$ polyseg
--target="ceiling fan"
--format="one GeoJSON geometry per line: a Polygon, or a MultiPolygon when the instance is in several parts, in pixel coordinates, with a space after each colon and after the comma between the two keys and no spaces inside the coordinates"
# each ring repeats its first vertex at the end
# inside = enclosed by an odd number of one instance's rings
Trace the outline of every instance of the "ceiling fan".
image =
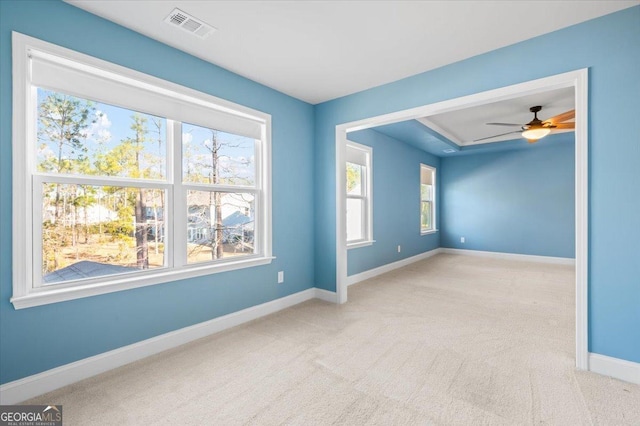
{"type": "Polygon", "coordinates": [[[522,129],[505,133],[474,140],[475,142],[515,133],[521,133],[524,138],[530,143],[534,143],[550,133],[554,129],[575,129],[575,122],[567,122],[575,117],[575,110],[571,110],[560,114],[543,121],[537,118],[537,114],[543,108],[540,106],[534,106],[530,108],[530,112],[534,113],[534,118],[528,124],[502,123],[485,123],[489,125],[519,127],[522,129]]]}

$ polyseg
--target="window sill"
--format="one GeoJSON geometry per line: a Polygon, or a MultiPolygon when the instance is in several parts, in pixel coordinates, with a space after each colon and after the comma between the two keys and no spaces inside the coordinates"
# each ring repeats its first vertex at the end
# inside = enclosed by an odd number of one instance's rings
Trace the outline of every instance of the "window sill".
{"type": "Polygon", "coordinates": [[[372,245],[372,244],[376,242],[375,240],[366,240],[368,241],[364,241],[348,244],[347,245],[347,249],[352,249],[359,248],[372,245]]]}
{"type": "Polygon", "coordinates": [[[29,294],[10,298],[15,310],[104,294],[147,286],[234,270],[269,264],[275,257],[268,256],[256,258],[246,259],[214,265],[207,265],[191,267],[169,271],[165,270],[138,276],[127,275],[119,275],[117,279],[95,284],[88,284],[62,288],[54,288],[38,291],[34,291],[29,294]]]}
{"type": "Polygon", "coordinates": [[[436,233],[440,230],[436,229],[432,229],[434,230],[422,231],[421,230],[421,235],[427,235],[436,233]]]}

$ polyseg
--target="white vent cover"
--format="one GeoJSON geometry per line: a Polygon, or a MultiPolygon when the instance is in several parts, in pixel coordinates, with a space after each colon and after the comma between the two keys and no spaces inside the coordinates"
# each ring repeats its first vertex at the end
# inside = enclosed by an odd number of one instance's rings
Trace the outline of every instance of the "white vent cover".
{"type": "Polygon", "coordinates": [[[452,153],[456,152],[456,150],[452,149],[444,149],[443,152],[446,153],[452,153]]]}
{"type": "Polygon", "coordinates": [[[185,31],[195,35],[203,39],[217,29],[177,8],[176,8],[163,20],[167,23],[180,28],[185,31]]]}

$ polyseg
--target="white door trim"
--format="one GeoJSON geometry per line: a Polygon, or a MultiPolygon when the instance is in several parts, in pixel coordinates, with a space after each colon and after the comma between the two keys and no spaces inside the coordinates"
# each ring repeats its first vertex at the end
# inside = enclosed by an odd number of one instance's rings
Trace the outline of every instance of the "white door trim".
{"type": "Polygon", "coordinates": [[[494,102],[562,88],[573,87],[575,91],[576,126],[575,131],[575,175],[576,277],[576,368],[584,370],[589,369],[588,360],[588,68],[578,70],[439,102],[427,105],[342,124],[336,126],[336,155],[335,159],[336,181],[336,290],[338,303],[345,303],[347,299],[347,267],[345,185],[345,149],[348,132],[419,118],[494,102]]]}

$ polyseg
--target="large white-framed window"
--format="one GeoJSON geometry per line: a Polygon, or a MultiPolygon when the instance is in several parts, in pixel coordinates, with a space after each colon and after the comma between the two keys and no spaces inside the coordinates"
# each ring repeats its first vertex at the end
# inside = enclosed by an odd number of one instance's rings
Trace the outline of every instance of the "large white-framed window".
{"type": "Polygon", "coordinates": [[[362,247],[373,243],[372,198],[372,147],[348,141],[346,147],[346,236],[348,248],[362,247]]]}
{"type": "Polygon", "coordinates": [[[17,309],[258,265],[271,263],[271,200],[270,115],[89,56],[13,32],[13,302],[17,309]]]}
{"type": "Polygon", "coordinates": [[[436,168],[424,164],[420,164],[420,229],[422,234],[432,233],[437,231],[436,224],[436,168]]]}

